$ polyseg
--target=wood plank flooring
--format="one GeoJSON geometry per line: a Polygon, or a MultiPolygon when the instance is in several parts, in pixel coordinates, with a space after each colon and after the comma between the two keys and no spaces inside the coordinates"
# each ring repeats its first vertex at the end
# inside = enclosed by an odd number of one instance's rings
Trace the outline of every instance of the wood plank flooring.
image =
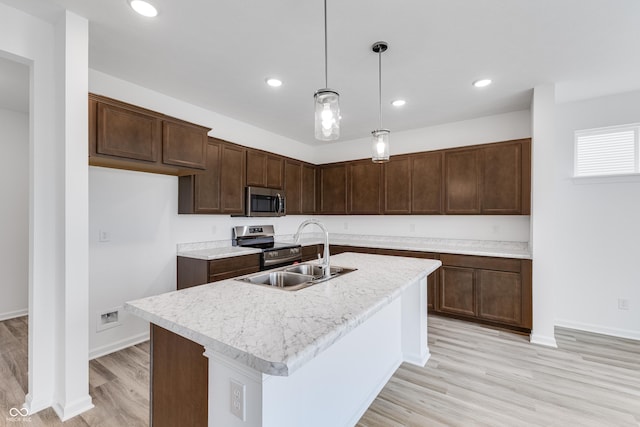
{"type": "MultiPolygon", "coordinates": [[[[529,344],[525,337],[465,322],[434,316],[429,316],[429,344],[432,357],[424,368],[403,364],[398,370],[359,422],[357,427],[444,426],[640,426],[640,342],[557,328],[556,337],[559,349],[552,349],[529,344]]],[[[9,408],[21,406],[27,386],[27,317],[0,322],[0,426],[86,426],[115,427],[148,425],[149,345],[145,343],[90,361],[90,391],[95,408],[63,424],[50,408],[20,423],[9,416],[9,408]]]]}

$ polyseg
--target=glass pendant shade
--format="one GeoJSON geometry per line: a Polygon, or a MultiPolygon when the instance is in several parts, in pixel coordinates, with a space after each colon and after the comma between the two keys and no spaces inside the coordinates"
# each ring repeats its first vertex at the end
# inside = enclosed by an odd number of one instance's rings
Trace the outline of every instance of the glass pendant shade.
{"type": "Polygon", "coordinates": [[[340,118],[339,95],[336,91],[324,88],[317,91],[314,96],[315,110],[315,138],[322,141],[338,140],[340,132],[340,118]]]}
{"type": "Polygon", "coordinates": [[[389,161],[389,141],[390,131],[386,129],[380,129],[372,132],[372,161],[375,163],[380,163],[384,162],[389,161]]]}

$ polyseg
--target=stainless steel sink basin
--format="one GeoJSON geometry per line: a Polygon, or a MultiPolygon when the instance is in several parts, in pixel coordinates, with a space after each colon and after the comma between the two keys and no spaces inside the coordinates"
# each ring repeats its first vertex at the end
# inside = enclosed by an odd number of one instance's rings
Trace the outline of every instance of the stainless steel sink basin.
{"type": "Polygon", "coordinates": [[[286,288],[308,282],[314,278],[309,275],[291,273],[284,271],[274,271],[272,272],[265,272],[245,278],[246,281],[250,283],[286,288]]]}
{"type": "MultiPolygon", "coordinates": [[[[299,264],[294,266],[285,268],[285,270],[283,271],[313,276],[316,278],[323,276],[323,270],[320,265],[310,264],[299,264]]],[[[330,267],[330,271],[332,275],[334,275],[344,270],[340,267],[330,267]]]]}
{"type": "Polygon", "coordinates": [[[265,271],[248,276],[241,277],[236,280],[258,285],[267,286],[279,289],[291,291],[302,289],[331,279],[356,270],[334,266],[330,267],[331,277],[324,277],[323,272],[319,265],[311,264],[297,264],[299,265],[285,267],[269,271],[265,271]]]}

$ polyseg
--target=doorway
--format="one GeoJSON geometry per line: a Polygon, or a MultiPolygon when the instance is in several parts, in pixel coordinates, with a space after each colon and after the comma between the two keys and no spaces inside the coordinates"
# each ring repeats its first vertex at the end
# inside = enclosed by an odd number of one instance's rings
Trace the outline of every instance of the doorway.
{"type": "Polygon", "coordinates": [[[0,281],[0,378],[0,394],[6,397],[0,401],[0,417],[11,417],[11,413],[21,408],[28,390],[28,317],[29,295],[29,195],[30,177],[29,126],[30,68],[25,64],[0,56],[0,151],[3,161],[0,170],[0,234],[0,268],[3,277],[0,281]]]}

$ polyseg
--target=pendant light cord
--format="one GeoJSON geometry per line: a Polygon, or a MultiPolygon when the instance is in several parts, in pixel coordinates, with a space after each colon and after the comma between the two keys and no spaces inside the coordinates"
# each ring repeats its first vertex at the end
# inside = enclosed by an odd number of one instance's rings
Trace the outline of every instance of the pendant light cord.
{"type": "Polygon", "coordinates": [[[382,129],[382,113],[381,92],[381,55],[382,51],[378,51],[379,61],[379,129],[382,129]]]}
{"type": "Polygon", "coordinates": [[[328,1],[324,0],[324,33],[325,55],[325,88],[328,88],[328,54],[327,31],[327,2],[328,1]]]}

